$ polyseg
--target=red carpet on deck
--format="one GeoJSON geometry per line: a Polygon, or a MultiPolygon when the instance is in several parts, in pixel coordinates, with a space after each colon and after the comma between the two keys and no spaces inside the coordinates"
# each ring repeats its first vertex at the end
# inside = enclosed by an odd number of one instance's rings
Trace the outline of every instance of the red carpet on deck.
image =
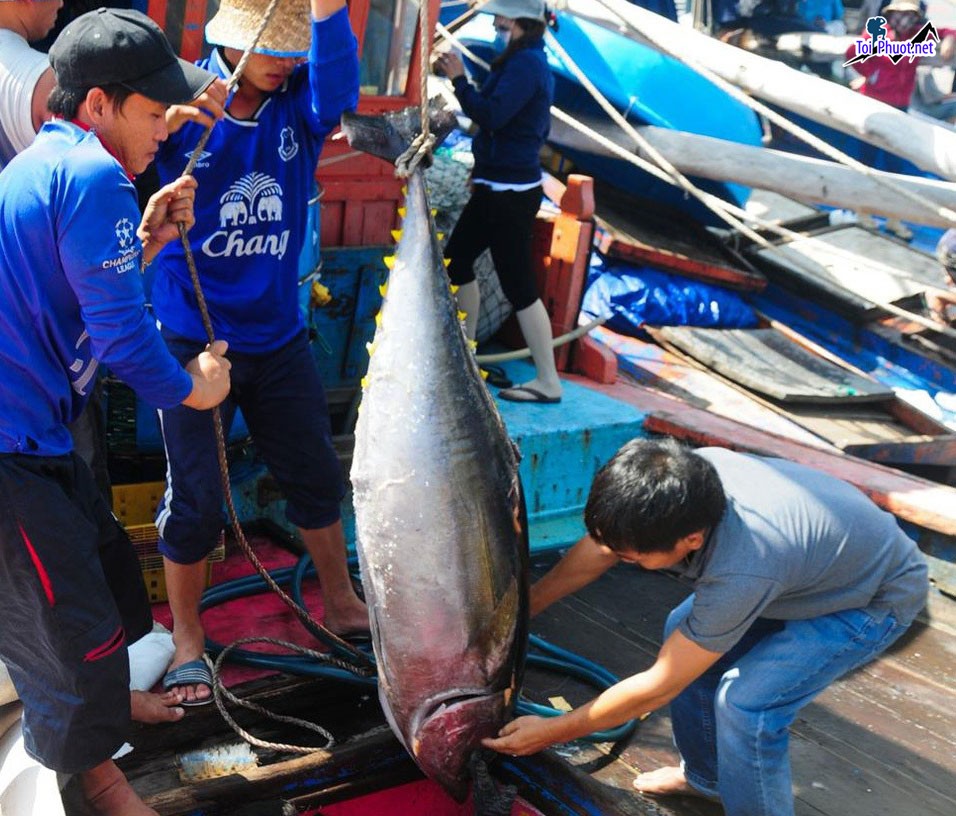
{"type": "MultiPolygon", "coordinates": [[[[234,600],[212,608],[203,613],[202,620],[208,637],[224,645],[245,637],[270,637],[325,651],[324,647],[306,631],[299,620],[271,590],[265,589],[262,594],[234,600]]],[[[212,565],[212,584],[218,584],[252,574],[256,571],[234,541],[227,539],[225,560],[212,565]]],[[[258,557],[268,570],[292,566],[297,562],[297,557],[264,535],[251,535],[248,539],[258,557]]],[[[223,680],[227,687],[276,673],[270,670],[226,664],[223,671],[223,680]]],[[[303,592],[309,613],[321,623],[324,610],[317,580],[313,577],[304,581],[303,592]]],[[[172,619],[168,603],[157,603],[152,606],[154,619],[172,630],[172,619]]],[[[270,644],[252,644],[243,648],[270,653],[280,653],[281,649],[270,644]]]]}

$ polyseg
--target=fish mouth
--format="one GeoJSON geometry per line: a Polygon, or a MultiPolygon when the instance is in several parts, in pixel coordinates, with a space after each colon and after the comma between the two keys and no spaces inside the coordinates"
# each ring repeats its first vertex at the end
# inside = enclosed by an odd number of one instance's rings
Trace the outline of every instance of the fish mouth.
{"type": "Polygon", "coordinates": [[[468,793],[469,775],[468,764],[473,752],[481,748],[481,739],[496,736],[508,713],[509,690],[491,690],[484,688],[451,690],[430,699],[421,705],[412,721],[411,736],[411,753],[425,774],[438,782],[458,801],[462,801],[468,793]]]}

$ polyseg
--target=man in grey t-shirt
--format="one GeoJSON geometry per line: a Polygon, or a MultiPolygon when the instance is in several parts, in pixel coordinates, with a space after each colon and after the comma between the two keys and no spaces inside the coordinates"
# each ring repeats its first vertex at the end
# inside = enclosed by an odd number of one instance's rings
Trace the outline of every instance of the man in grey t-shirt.
{"type": "Polygon", "coordinates": [[[793,814],[787,730],[801,708],[835,680],[879,655],[905,631],[923,606],[928,586],[925,560],[891,516],[846,482],[791,462],[711,448],[691,451],[671,441],[634,440],[623,447],[595,478],[584,515],[589,534],[532,588],[532,614],[596,579],[619,559],[649,569],[673,569],[694,581],[695,592],[668,617],[663,646],[653,667],[623,680],[577,710],[554,718],[521,717],[507,724],[485,746],[518,756],[619,724],[669,703],[681,765],[639,775],[635,788],[653,794],[692,793],[720,800],[728,816],[793,814]]]}

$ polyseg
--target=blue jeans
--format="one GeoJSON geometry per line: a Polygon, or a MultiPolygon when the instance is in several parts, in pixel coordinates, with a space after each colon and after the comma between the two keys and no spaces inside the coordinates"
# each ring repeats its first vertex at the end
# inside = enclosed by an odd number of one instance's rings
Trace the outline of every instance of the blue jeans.
{"type": "MultiPolygon", "coordinates": [[[[878,656],[908,628],[909,622],[901,625],[888,610],[851,609],[807,620],[782,621],[759,618],[737,644],[670,703],[674,738],[688,783],[700,792],[721,801],[727,816],[790,816],[794,811],[788,750],[789,728],[797,713],[832,682],[878,656]]],[[[671,612],[665,627],[665,639],[690,612],[693,595],[671,612]]]]}

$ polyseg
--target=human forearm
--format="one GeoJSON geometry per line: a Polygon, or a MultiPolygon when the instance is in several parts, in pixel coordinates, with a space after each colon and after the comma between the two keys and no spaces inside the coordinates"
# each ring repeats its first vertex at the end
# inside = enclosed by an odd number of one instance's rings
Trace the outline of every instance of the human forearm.
{"type": "Polygon", "coordinates": [[[311,6],[311,12],[313,20],[323,20],[346,6],[346,0],[310,0],[311,6]]]}
{"type": "Polygon", "coordinates": [[[669,637],[652,667],[619,682],[579,709],[554,718],[524,716],[505,724],[496,738],[483,740],[483,745],[494,750],[514,755],[525,755],[537,752],[553,744],[579,738],[595,731],[613,727],[665,705],[712,665],[721,655],[701,648],[678,631],[669,637]]]}
{"type": "Polygon", "coordinates": [[[617,558],[607,549],[599,546],[590,536],[584,535],[555,566],[531,587],[530,598],[530,609],[533,617],[555,602],[593,582],[617,562],[617,558]]]}

